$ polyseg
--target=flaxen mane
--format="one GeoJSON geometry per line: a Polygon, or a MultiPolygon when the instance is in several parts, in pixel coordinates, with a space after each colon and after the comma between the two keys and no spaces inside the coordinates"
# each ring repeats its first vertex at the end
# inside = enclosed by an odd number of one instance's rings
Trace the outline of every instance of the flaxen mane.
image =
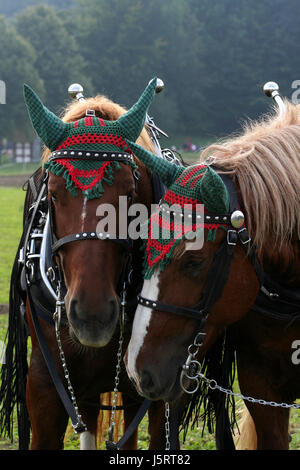
{"type": "Polygon", "coordinates": [[[201,156],[201,160],[211,156],[216,157],[216,164],[221,171],[231,174],[240,191],[247,220],[247,226],[252,239],[260,251],[269,243],[281,250],[291,244],[292,237],[300,239],[300,219],[299,215],[300,191],[300,105],[294,105],[285,100],[286,112],[281,116],[277,114],[264,116],[260,121],[247,123],[240,136],[226,139],[220,143],[211,145],[205,149],[201,156]]]}

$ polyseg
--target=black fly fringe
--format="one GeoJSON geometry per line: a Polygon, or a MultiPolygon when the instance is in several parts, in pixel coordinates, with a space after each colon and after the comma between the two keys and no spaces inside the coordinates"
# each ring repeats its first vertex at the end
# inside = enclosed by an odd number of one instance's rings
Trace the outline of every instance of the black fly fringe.
{"type": "Polygon", "coordinates": [[[0,434],[6,436],[13,440],[14,416],[14,412],[15,406],[17,411],[18,430],[19,440],[19,449],[28,449],[30,434],[30,427],[26,403],[26,381],[28,368],[27,361],[27,339],[28,335],[24,318],[21,313],[21,308],[23,301],[17,289],[19,268],[17,258],[15,259],[11,277],[9,304],[9,323],[6,338],[5,362],[2,366],[1,371],[0,404],[0,434]]]}
{"type": "MultiPolygon", "coordinates": [[[[192,395],[185,408],[181,422],[181,430],[183,430],[183,439],[185,440],[189,428],[193,429],[195,426],[199,426],[200,420],[202,423],[202,436],[205,428],[211,433],[216,433],[216,444],[218,449],[222,449],[230,447],[233,442],[231,436],[237,423],[235,413],[235,401],[233,396],[223,393],[218,390],[209,388],[205,381],[201,381],[199,388],[196,393],[192,395]]],[[[235,352],[231,346],[227,331],[223,337],[219,338],[212,348],[206,355],[202,363],[202,373],[209,379],[213,379],[222,387],[232,390],[235,377],[235,352]]]]}
{"type": "Polygon", "coordinates": [[[35,198],[34,192],[41,186],[42,172],[41,167],[33,175],[33,179],[30,185],[27,185],[27,191],[24,204],[23,223],[23,232],[14,262],[11,275],[9,301],[9,316],[8,329],[5,342],[6,346],[5,355],[5,362],[1,368],[0,403],[0,434],[13,440],[14,424],[14,411],[16,410],[19,441],[19,449],[28,449],[30,441],[30,423],[26,403],[26,385],[28,368],[27,359],[27,349],[28,329],[25,318],[25,305],[26,299],[22,293],[20,286],[20,267],[18,262],[19,250],[23,245],[27,230],[29,209],[35,198]]]}

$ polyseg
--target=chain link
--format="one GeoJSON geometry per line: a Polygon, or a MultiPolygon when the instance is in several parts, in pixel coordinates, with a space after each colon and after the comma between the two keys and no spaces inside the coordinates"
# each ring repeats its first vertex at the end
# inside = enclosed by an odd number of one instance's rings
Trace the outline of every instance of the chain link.
{"type": "Polygon", "coordinates": [[[181,386],[184,391],[189,394],[194,394],[198,389],[200,384],[200,380],[204,381],[210,389],[219,391],[226,394],[242,400],[266,406],[279,407],[289,409],[300,409],[300,404],[278,403],[274,401],[269,401],[262,399],[255,398],[234,392],[230,389],[227,389],[221,386],[213,379],[208,379],[201,371],[201,365],[195,358],[197,355],[202,342],[202,337],[206,334],[202,333],[198,333],[195,338],[194,342],[188,347],[188,358],[182,368],[180,379],[181,386]],[[184,382],[185,378],[189,381],[195,382],[191,391],[185,386],[184,382]]]}
{"type": "Polygon", "coordinates": [[[170,450],[170,420],[169,422],[170,414],[170,407],[168,402],[166,402],[165,405],[165,428],[166,442],[165,449],[166,451],[170,450]]]}
{"type": "Polygon", "coordinates": [[[290,404],[286,403],[280,403],[273,401],[269,401],[262,399],[255,398],[248,396],[242,395],[244,394],[234,392],[221,386],[213,379],[208,379],[205,375],[200,372],[198,375],[198,377],[208,384],[209,388],[213,390],[218,390],[223,393],[249,402],[267,406],[278,407],[289,409],[291,408],[296,409],[300,409],[300,404],[296,404],[294,403],[290,404]]]}
{"type": "Polygon", "coordinates": [[[115,380],[115,384],[113,392],[112,410],[111,415],[109,431],[108,430],[109,441],[113,442],[114,440],[115,418],[117,404],[117,400],[119,383],[120,379],[119,378],[121,370],[121,365],[123,346],[124,336],[123,332],[125,321],[126,292],[125,285],[122,293],[121,306],[120,329],[119,345],[117,355],[117,359],[115,380]]]}
{"type": "Polygon", "coordinates": [[[73,405],[76,413],[77,421],[77,425],[75,426],[73,425],[75,433],[80,428],[85,428],[87,431],[86,425],[83,423],[81,415],[79,413],[77,402],[72,384],[71,385],[70,377],[65,356],[62,345],[60,334],[60,328],[62,305],[63,307],[64,303],[61,299],[60,288],[60,282],[57,290],[58,298],[56,305],[56,309],[53,315],[53,319],[55,323],[55,328],[56,340],[58,345],[59,353],[64,373],[64,376],[67,382],[67,386],[70,396],[73,405]]]}

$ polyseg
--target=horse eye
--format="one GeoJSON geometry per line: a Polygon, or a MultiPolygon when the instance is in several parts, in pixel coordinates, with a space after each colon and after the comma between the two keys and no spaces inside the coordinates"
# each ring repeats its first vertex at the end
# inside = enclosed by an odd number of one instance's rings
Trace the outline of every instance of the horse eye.
{"type": "Polygon", "coordinates": [[[58,199],[56,194],[55,194],[51,192],[50,195],[50,196],[53,201],[53,202],[57,202],[58,199]]]}
{"type": "Polygon", "coordinates": [[[187,260],[183,265],[183,267],[187,269],[191,268],[195,268],[199,267],[201,263],[198,262],[194,260],[187,260]]]}
{"type": "Polygon", "coordinates": [[[189,258],[185,260],[184,260],[182,264],[182,268],[187,277],[192,278],[196,278],[202,275],[203,271],[203,261],[196,258],[189,258]]]}

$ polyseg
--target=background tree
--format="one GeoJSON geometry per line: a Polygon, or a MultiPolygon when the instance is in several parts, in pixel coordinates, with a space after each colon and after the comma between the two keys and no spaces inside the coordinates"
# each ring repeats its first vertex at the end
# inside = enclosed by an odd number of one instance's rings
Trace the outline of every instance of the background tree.
{"type": "MultiPolygon", "coordinates": [[[[14,25],[24,49],[24,59],[16,65],[19,70],[34,66],[29,83],[34,84],[40,77],[44,84],[46,104],[56,112],[68,99],[66,92],[68,85],[74,81],[83,83],[86,95],[101,93],[128,107],[132,105],[151,78],[157,75],[164,80],[166,87],[164,93],[155,99],[150,110],[159,126],[166,130],[175,140],[189,136],[198,141],[211,140],[239,129],[243,120],[249,118],[256,118],[270,109],[272,102],[264,97],[262,90],[263,84],[270,80],[278,81],[282,94],[290,98],[293,92],[291,85],[294,80],[298,80],[300,30],[298,24],[298,0],[205,0],[44,0],[0,0],[0,13],[9,16],[9,24],[14,25]]],[[[4,80],[4,64],[10,57],[16,57],[13,45],[19,43],[13,41],[9,47],[1,50],[3,66],[0,70],[0,80],[4,80]]],[[[3,42],[8,22],[0,22],[0,35],[3,42]]],[[[24,105],[19,91],[15,98],[16,108],[24,105]]],[[[20,120],[15,120],[13,126],[20,126],[20,120]]]]}
{"type": "Polygon", "coordinates": [[[54,8],[46,5],[39,5],[27,8],[16,16],[14,23],[17,30],[30,44],[35,52],[34,59],[34,65],[44,83],[45,89],[45,103],[54,111],[59,111],[60,109],[68,99],[67,90],[69,85],[74,82],[82,82],[93,92],[92,86],[89,76],[89,68],[86,63],[81,54],[80,48],[76,41],[75,37],[67,31],[62,20],[58,15],[54,8]]]}
{"type": "Polygon", "coordinates": [[[28,121],[27,112],[24,105],[23,92],[23,86],[24,82],[30,82],[43,97],[44,92],[44,88],[38,72],[35,66],[35,51],[25,39],[18,34],[12,25],[8,25],[4,17],[0,17],[0,78],[5,82],[6,88],[6,104],[0,104],[0,136],[4,136],[10,139],[24,138],[26,136],[32,135],[30,123],[28,121]]]}

